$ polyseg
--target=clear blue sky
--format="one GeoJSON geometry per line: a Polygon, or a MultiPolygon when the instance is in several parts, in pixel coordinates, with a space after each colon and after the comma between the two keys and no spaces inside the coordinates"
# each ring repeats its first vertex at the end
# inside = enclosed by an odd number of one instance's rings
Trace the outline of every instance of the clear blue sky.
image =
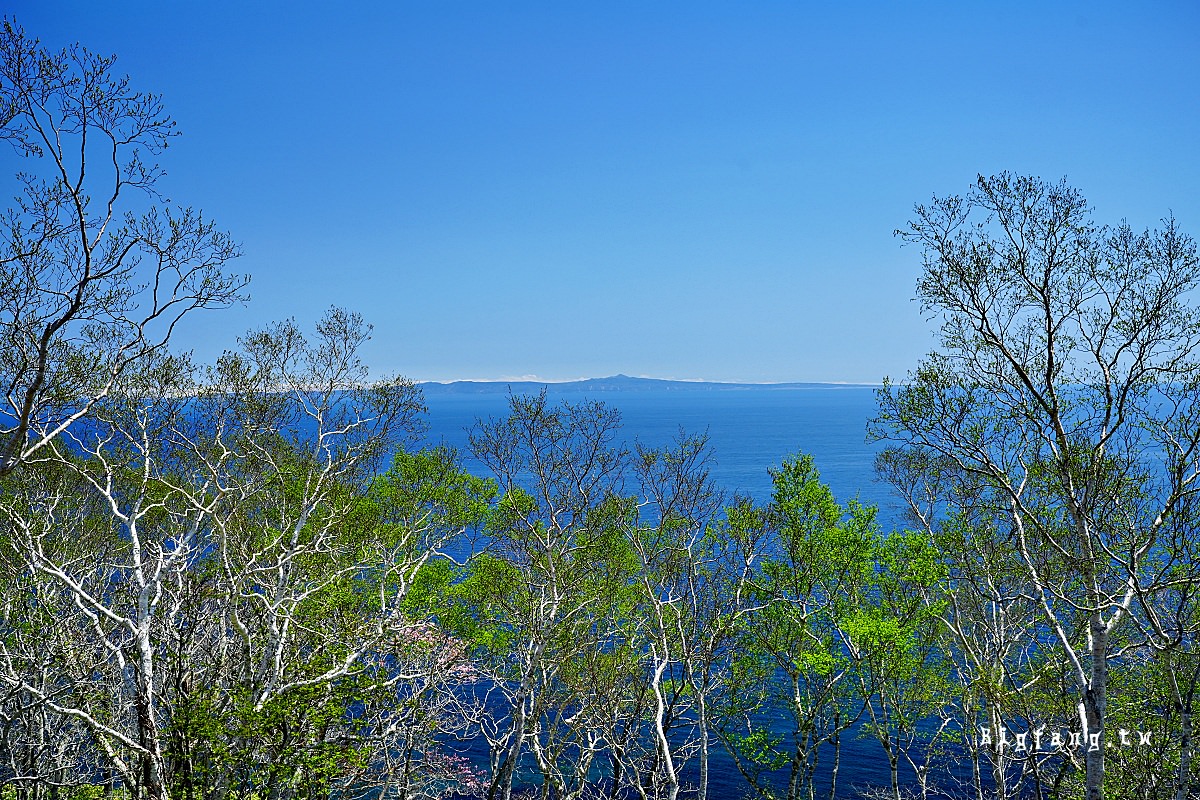
{"type": "Polygon", "coordinates": [[[246,328],[289,315],[308,325],[331,303],[361,311],[376,328],[367,358],[377,372],[398,372],[419,380],[536,376],[549,380],[613,374],[751,381],[876,381],[904,375],[933,342],[912,298],[920,254],[892,238],[918,200],[967,189],[976,174],[1005,170],[1071,180],[1093,202],[1099,220],[1150,226],[1172,211],[1185,231],[1200,235],[1200,6],[1194,2],[813,3],[457,2],[70,2],[10,0],[7,13],[52,47],[75,41],[115,55],[139,88],[160,93],[184,133],[163,157],[171,199],[201,208],[244,245],[236,270],[253,275],[249,306],[194,319],[178,340],[209,360],[246,328]]]}

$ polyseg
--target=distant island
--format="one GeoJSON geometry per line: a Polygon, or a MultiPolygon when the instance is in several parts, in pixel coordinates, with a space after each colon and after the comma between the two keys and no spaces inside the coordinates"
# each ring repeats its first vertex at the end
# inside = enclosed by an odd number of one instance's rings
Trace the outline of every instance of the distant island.
{"type": "Polygon", "coordinates": [[[725,391],[818,389],[871,388],[876,384],[822,383],[818,382],[766,383],[737,383],[673,380],[633,377],[620,374],[613,376],[562,382],[524,381],[482,381],[422,382],[418,384],[425,393],[431,395],[458,394],[505,394],[511,392],[518,394],[537,392],[544,388],[555,393],[615,392],[676,390],[681,391],[725,391]]]}

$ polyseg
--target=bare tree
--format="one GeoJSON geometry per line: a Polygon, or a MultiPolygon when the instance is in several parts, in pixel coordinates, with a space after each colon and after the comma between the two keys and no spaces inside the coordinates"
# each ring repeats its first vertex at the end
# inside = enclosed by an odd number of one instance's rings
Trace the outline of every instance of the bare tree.
{"type": "MultiPolygon", "coordinates": [[[[906,504],[908,525],[939,546],[947,568],[945,591],[934,594],[943,631],[944,663],[950,671],[949,712],[972,764],[971,787],[975,797],[1018,798],[1029,781],[1046,787],[1057,764],[1065,765],[1063,755],[1048,747],[1052,730],[1061,730],[1070,721],[1044,700],[1048,688],[1062,685],[1054,679],[1062,660],[1049,628],[1044,623],[1026,571],[1014,558],[1001,529],[1005,512],[982,506],[973,492],[970,478],[963,481],[950,461],[915,452],[890,450],[880,454],[876,465],[879,475],[898,489],[906,504]],[[1041,752],[1014,749],[1007,727],[1032,720],[1031,737],[1042,727],[1047,745],[1041,752]]],[[[1069,763],[1073,753],[1066,752],[1065,762],[1069,763]]]]}
{"type": "Polygon", "coordinates": [[[510,415],[477,424],[471,435],[471,449],[499,480],[502,494],[488,532],[493,536],[487,551],[474,558],[471,597],[485,635],[475,637],[496,646],[479,648],[478,659],[493,682],[493,701],[501,716],[483,730],[492,751],[488,798],[510,799],[522,753],[532,752],[542,774],[543,790],[559,797],[574,797],[586,789],[589,767],[600,750],[599,735],[584,719],[597,713],[581,692],[589,683],[575,672],[588,664],[599,667],[588,651],[602,644],[608,631],[594,627],[593,620],[611,620],[604,607],[619,599],[629,582],[627,559],[622,558],[623,533],[619,523],[629,507],[619,499],[626,454],[615,442],[620,423],[619,413],[598,403],[550,405],[544,394],[510,398],[510,415]]]}
{"type": "Polygon", "coordinates": [[[1027,578],[1039,611],[1068,663],[1075,686],[1088,800],[1103,797],[1109,670],[1135,642],[1127,633],[1145,626],[1139,603],[1152,604],[1177,581],[1173,574],[1190,552],[1167,537],[1200,489],[1200,314],[1191,302],[1200,279],[1195,243],[1169,218],[1161,230],[1138,233],[1125,224],[1111,229],[1095,225],[1084,197],[1069,185],[1004,174],[980,179],[972,192],[917,206],[915,219],[898,235],[923,249],[925,269],[917,289],[924,308],[941,321],[942,352],[932,354],[904,384],[883,389],[875,432],[901,447],[950,461],[986,508],[1003,509],[1006,542],[1027,578]]]}
{"type": "Polygon", "coordinates": [[[14,204],[0,216],[0,381],[5,406],[0,416],[0,476],[47,446],[112,392],[122,374],[147,362],[166,347],[180,319],[196,309],[225,307],[241,299],[246,280],[223,272],[225,264],[239,253],[235,244],[196,210],[172,207],[157,190],[163,171],[154,160],[177,133],[158,96],[133,91],[128,79],[114,72],[115,57],[101,57],[77,45],[52,53],[7,19],[0,26],[0,136],[22,160],[14,204]]]}
{"type": "Polygon", "coordinates": [[[713,716],[713,697],[724,676],[724,664],[741,609],[743,572],[730,581],[724,558],[724,543],[717,534],[716,517],[723,497],[709,477],[711,458],[706,436],[690,436],[681,430],[673,443],[660,449],[638,445],[632,468],[640,483],[639,515],[627,531],[631,549],[638,556],[639,634],[634,641],[643,661],[638,697],[648,689],[652,700],[647,727],[653,745],[650,759],[629,759],[630,749],[622,751],[631,772],[645,771],[651,779],[634,787],[642,795],[675,799],[681,792],[686,765],[694,756],[698,763],[697,798],[707,797],[713,716]]]}
{"type": "MultiPolygon", "coordinates": [[[[357,316],[334,310],[320,324],[312,342],[287,323],[246,337],[244,354],[228,354],[201,384],[183,360],[164,357],[136,372],[127,371],[107,398],[94,404],[88,420],[55,440],[11,476],[0,503],[1,543],[18,582],[28,583],[46,627],[35,637],[9,612],[0,631],[0,689],[32,710],[75,725],[90,739],[95,761],[137,795],[154,799],[253,784],[273,799],[319,795],[347,775],[328,772],[320,758],[354,749],[374,752],[370,774],[382,781],[417,788],[440,756],[420,733],[443,708],[465,709],[448,687],[464,681],[462,650],[403,606],[422,568],[449,539],[474,523],[487,504],[487,486],[458,472],[449,457],[404,455],[383,483],[365,488],[381,456],[411,433],[422,405],[415,385],[401,379],[369,384],[355,354],[368,330],[357,316]],[[420,759],[386,766],[398,745],[425,752],[420,759]],[[362,719],[348,711],[358,701],[362,719]]],[[[81,766],[57,763],[78,777],[81,766]]]]}

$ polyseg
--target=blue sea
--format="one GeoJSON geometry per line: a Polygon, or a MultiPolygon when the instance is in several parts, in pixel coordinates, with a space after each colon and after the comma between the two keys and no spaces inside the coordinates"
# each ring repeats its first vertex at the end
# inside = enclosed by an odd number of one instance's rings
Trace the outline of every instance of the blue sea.
{"type": "MultiPolygon", "coordinates": [[[[867,422],[876,412],[875,387],[824,385],[799,388],[759,388],[711,389],[712,384],[698,384],[692,390],[673,382],[670,389],[586,391],[568,384],[558,387],[550,383],[547,394],[550,402],[600,401],[621,411],[625,439],[630,445],[636,440],[651,446],[668,445],[681,429],[689,433],[707,433],[714,458],[712,475],[725,490],[742,492],[758,500],[769,500],[772,485],[768,470],[800,452],[813,455],[823,478],[841,501],[857,496],[863,503],[876,504],[886,516],[895,506],[894,496],[874,478],[873,462],[880,445],[866,442],[867,422]]],[[[482,472],[484,468],[470,459],[466,431],[478,420],[505,416],[508,410],[508,395],[504,392],[448,393],[426,390],[430,443],[444,442],[457,448],[471,467],[482,472]]]]}
{"type": "MultiPolygon", "coordinates": [[[[885,529],[899,519],[898,503],[888,488],[874,478],[874,457],[882,445],[866,441],[867,422],[876,412],[875,388],[865,386],[813,385],[790,388],[768,387],[713,388],[712,384],[671,384],[669,388],[597,391],[569,385],[547,387],[548,401],[557,402],[601,401],[621,411],[625,440],[630,446],[636,440],[651,446],[668,445],[681,428],[689,433],[707,432],[714,459],[710,472],[721,487],[765,502],[771,495],[770,469],[798,453],[812,454],[823,479],[841,502],[856,496],[861,502],[878,506],[885,529]]],[[[460,451],[470,471],[486,475],[486,469],[469,456],[468,429],[478,420],[505,416],[509,399],[503,391],[454,393],[432,386],[425,392],[429,411],[428,444],[449,443],[460,451]]],[[[843,742],[837,797],[851,798],[868,785],[887,786],[889,778],[881,746],[875,740],[855,737],[852,730],[843,742]]],[[[715,744],[709,796],[718,798],[745,796],[747,787],[728,757],[715,744]]],[[[817,788],[827,785],[831,753],[822,755],[817,788]]]]}

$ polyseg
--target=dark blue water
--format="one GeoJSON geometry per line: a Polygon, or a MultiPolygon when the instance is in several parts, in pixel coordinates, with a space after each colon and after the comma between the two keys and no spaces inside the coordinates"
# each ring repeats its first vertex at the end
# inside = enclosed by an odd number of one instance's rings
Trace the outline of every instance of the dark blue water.
{"type": "MultiPolygon", "coordinates": [[[[875,479],[873,462],[880,445],[866,443],[866,424],[876,411],[874,388],[833,386],[808,388],[714,389],[701,387],[583,393],[551,385],[547,391],[550,402],[601,401],[621,411],[625,438],[630,447],[636,439],[649,446],[667,446],[682,428],[689,433],[707,432],[714,457],[710,473],[721,487],[767,502],[771,495],[770,469],[799,452],[812,454],[823,479],[841,502],[856,496],[862,502],[879,506],[882,525],[889,527],[897,517],[895,501],[889,490],[875,479]]],[[[446,443],[458,448],[471,472],[486,474],[485,467],[470,457],[466,433],[478,418],[503,417],[508,411],[508,398],[504,393],[451,394],[429,391],[429,444],[446,443]]],[[[843,736],[838,797],[856,797],[860,788],[887,785],[889,778],[881,746],[873,739],[859,738],[853,730],[843,736]]],[[[716,798],[745,796],[747,786],[726,754],[714,743],[709,796],[716,798]]],[[[818,771],[818,790],[828,780],[831,752],[822,755],[823,768],[818,771]]],[[[773,724],[786,724],[782,712],[773,724]]]]}
{"type": "MultiPolygon", "coordinates": [[[[799,451],[813,455],[823,478],[841,501],[857,496],[863,503],[876,504],[884,514],[895,502],[885,487],[875,480],[872,461],[879,446],[865,443],[866,423],[876,410],[874,389],[860,386],[784,389],[773,388],[729,390],[685,389],[598,392],[587,394],[551,386],[547,394],[550,401],[598,400],[621,410],[625,439],[631,444],[635,439],[652,446],[669,444],[681,427],[689,433],[707,433],[715,458],[712,475],[726,490],[743,492],[758,500],[769,500],[772,485],[768,470],[799,451]]],[[[469,458],[466,430],[478,419],[504,416],[508,409],[507,396],[501,393],[455,394],[428,393],[430,429],[427,439],[432,443],[444,441],[458,448],[474,472],[484,469],[469,458]]]]}

